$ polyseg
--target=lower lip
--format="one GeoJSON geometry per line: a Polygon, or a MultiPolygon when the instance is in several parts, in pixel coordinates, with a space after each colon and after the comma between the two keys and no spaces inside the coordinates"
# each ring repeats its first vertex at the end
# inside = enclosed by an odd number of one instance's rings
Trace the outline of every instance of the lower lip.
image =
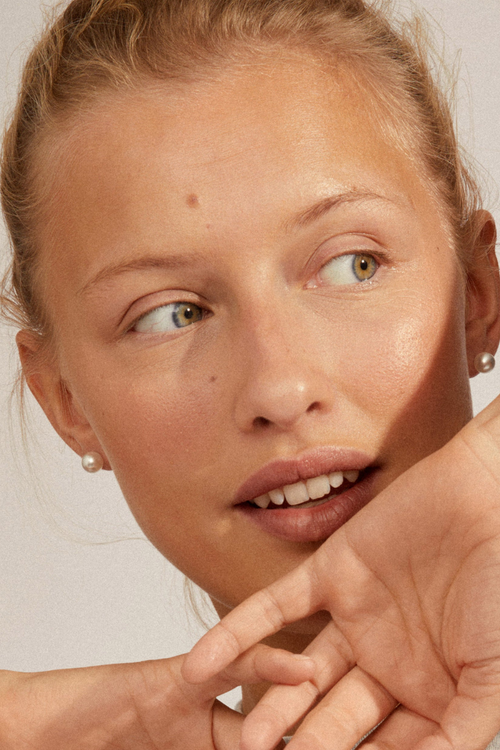
{"type": "Polygon", "coordinates": [[[235,507],[239,511],[264,531],[278,538],[295,542],[313,542],[324,541],[369,502],[374,496],[373,485],[377,470],[371,470],[367,476],[344,492],[334,496],[323,504],[315,507],[306,508],[294,507],[273,510],[257,508],[246,502],[235,507]]]}

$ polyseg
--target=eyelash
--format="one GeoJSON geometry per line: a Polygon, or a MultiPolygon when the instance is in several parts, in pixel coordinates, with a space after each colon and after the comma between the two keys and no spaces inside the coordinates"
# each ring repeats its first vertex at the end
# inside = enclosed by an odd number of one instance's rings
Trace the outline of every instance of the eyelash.
{"type": "MultiPolygon", "coordinates": [[[[185,300],[160,305],[144,313],[132,323],[126,332],[152,334],[157,333],[162,334],[185,328],[203,320],[208,314],[207,310],[196,304],[185,300]],[[179,319],[179,314],[184,315],[188,322],[184,325],[175,325],[167,331],[160,331],[156,330],[144,331],[137,330],[140,322],[153,315],[161,316],[161,311],[168,308],[172,308],[172,320],[179,319]],[[190,321],[194,315],[195,319],[190,321]]],[[[361,268],[359,272],[371,271],[370,275],[365,279],[358,278],[354,281],[348,281],[340,284],[326,280],[326,284],[330,283],[333,286],[351,286],[365,284],[374,277],[382,263],[372,253],[359,251],[361,252],[346,253],[329,259],[321,268],[316,277],[325,283],[320,274],[330,267],[337,267],[337,273],[346,273],[349,263],[351,263],[351,271],[355,276],[355,262],[359,259],[360,264],[364,261],[368,263],[368,268],[361,268]]],[[[153,323],[153,328],[159,324],[153,323]]]]}
{"type": "Polygon", "coordinates": [[[194,323],[201,321],[207,315],[208,311],[195,303],[182,300],[164,304],[147,311],[136,320],[132,324],[127,330],[130,332],[151,334],[173,332],[173,331],[188,327],[194,323]],[[172,311],[166,315],[170,315],[174,325],[167,330],[162,331],[154,330],[155,326],[161,325],[162,321],[152,323],[153,330],[147,331],[138,330],[142,321],[150,317],[155,317],[160,318],[162,311],[166,311],[169,307],[172,311]],[[184,318],[185,325],[177,325],[175,320],[180,321],[182,315],[184,318]]]}
{"type": "Polygon", "coordinates": [[[322,267],[318,275],[320,276],[331,268],[337,275],[337,280],[330,279],[330,283],[334,285],[353,285],[365,283],[371,280],[376,273],[380,265],[376,259],[372,254],[364,252],[348,253],[333,258],[322,267]],[[351,279],[346,279],[349,273],[353,275],[351,279]],[[339,282],[338,276],[342,277],[339,282]]]}

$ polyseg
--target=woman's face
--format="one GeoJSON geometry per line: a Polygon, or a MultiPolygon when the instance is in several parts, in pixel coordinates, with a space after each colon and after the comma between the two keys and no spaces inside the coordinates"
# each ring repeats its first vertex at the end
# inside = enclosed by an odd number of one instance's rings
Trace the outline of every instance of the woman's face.
{"type": "Polygon", "coordinates": [[[194,84],[175,91],[161,84],[104,100],[74,124],[48,165],[56,175],[53,196],[42,235],[44,283],[56,331],[58,369],[72,397],[72,427],[83,451],[100,449],[107,458],[141,527],[162,553],[220,602],[229,607],[299,563],[341,524],[409,466],[447,441],[471,417],[465,352],[463,283],[444,221],[419,165],[384,137],[364,93],[325,74],[315,62],[292,54],[222,73],[219,80],[194,84]],[[250,502],[255,498],[272,490],[273,502],[264,510],[250,502]],[[286,489],[283,505],[281,487],[317,477],[314,482],[286,489]]]}

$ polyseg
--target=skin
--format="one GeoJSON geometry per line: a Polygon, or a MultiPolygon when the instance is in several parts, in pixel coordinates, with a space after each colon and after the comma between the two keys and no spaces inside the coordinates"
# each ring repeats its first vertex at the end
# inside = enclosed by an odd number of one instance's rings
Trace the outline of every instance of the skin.
{"type": "MultiPolygon", "coordinates": [[[[238,489],[249,476],[270,461],[325,444],[363,450],[378,469],[372,494],[380,492],[405,470],[446,443],[471,417],[468,377],[476,353],[495,349],[498,336],[496,283],[489,270],[495,254],[480,255],[467,294],[444,212],[422,164],[385,139],[366,94],[342,76],[334,80],[314,61],[290,54],[222,72],[219,78],[175,89],[144,84],[139,91],[102,97],[87,114],[61,127],[40,159],[40,176],[50,184],[51,199],[39,228],[42,263],[41,282],[54,332],[52,360],[37,358],[37,344],[27,331],[18,338],[29,384],[57,431],[78,454],[97,450],[113,470],[138,523],[161,552],[211,595],[220,615],[307,559],[321,542],[299,543],[275,538],[244,517],[233,504],[238,489]],[[131,328],[138,318],[155,307],[185,300],[206,310],[203,320],[172,333],[139,333],[131,328]],[[362,250],[375,256],[380,266],[370,283],[339,285],[326,278],[326,265],[332,258],[362,250]],[[296,217],[326,198],[351,191],[371,194],[339,205],[306,224],[294,225],[296,217]],[[153,255],[157,262],[139,270],[136,262],[153,255]],[[180,255],[183,262],[166,267],[165,260],[180,255]]],[[[290,650],[302,649],[325,623],[313,616],[274,638],[290,650]]],[[[491,216],[481,216],[478,243],[493,247],[495,237],[491,216]]]]}
{"type": "Polygon", "coordinates": [[[29,674],[0,671],[0,739],[3,750],[147,750],[182,750],[186,745],[207,750],[232,750],[238,745],[243,717],[216,700],[216,696],[241,684],[271,680],[297,684],[313,675],[308,659],[259,645],[222,674],[200,686],[187,685],[180,674],[185,656],[139,663],[112,665],[29,674]]]}
{"type": "Polygon", "coordinates": [[[334,736],[338,750],[350,750],[366,733],[383,721],[365,745],[372,750],[483,750],[500,731],[500,396],[443,447],[408,470],[327,540],[305,563],[240,605],[198,643],[183,665],[183,675],[193,683],[210,677],[255,642],[292,621],[320,609],[328,609],[333,619],[304,651],[317,662],[314,679],[296,687],[274,686],[244,722],[240,750],[269,750],[301,716],[306,716],[290,745],[290,750],[325,750],[334,736]]]}

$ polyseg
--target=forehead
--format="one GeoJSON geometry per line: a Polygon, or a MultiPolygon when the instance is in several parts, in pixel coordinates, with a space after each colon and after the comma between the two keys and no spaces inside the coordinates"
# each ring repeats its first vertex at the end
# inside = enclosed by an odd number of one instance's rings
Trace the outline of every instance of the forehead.
{"type": "Polygon", "coordinates": [[[106,247],[108,254],[123,252],[123,243],[157,244],[172,229],[194,233],[206,229],[206,221],[217,224],[221,232],[239,222],[241,232],[256,231],[255,216],[264,232],[273,225],[277,226],[307,203],[343,190],[371,190],[391,198],[396,194],[411,203],[430,199],[423,169],[405,154],[401,144],[390,140],[381,124],[377,106],[353,77],[339,70],[334,75],[311,56],[304,65],[304,54],[292,54],[231,67],[216,78],[178,86],[150,82],[132,91],[103,95],[51,137],[58,148],[45,150],[39,175],[54,174],[41,243],[59,260],[71,250],[71,272],[81,264],[99,262],[98,253],[89,259],[89,249],[106,247]],[[203,223],[193,220],[193,208],[203,207],[203,223]]]}

